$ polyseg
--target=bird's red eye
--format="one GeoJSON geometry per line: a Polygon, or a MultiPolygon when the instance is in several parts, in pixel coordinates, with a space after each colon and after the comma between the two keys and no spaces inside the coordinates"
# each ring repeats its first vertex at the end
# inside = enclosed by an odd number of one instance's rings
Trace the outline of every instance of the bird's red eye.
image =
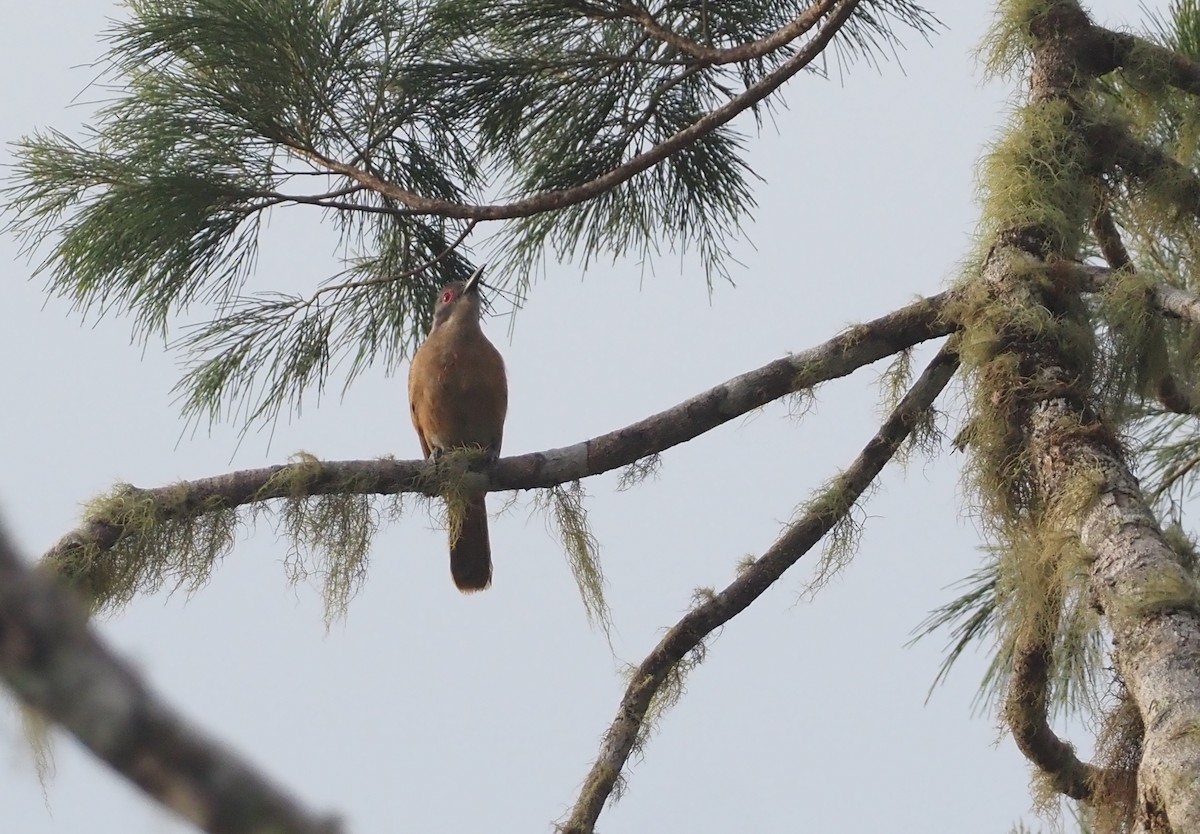
{"type": "Polygon", "coordinates": [[[441,300],[443,304],[449,304],[456,298],[454,290],[446,290],[442,295],[441,300]]]}

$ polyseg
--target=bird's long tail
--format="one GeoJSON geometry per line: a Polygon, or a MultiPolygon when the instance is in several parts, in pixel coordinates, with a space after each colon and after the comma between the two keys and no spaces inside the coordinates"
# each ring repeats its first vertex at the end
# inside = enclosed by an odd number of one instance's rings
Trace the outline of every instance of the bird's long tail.
{"type": "Polygon", "coordinates": [[[456,539],[452,534],[450,548],[451,570],[454,581],[459,590],[468,593],[485,589],[490,585],[492,570],[485,492],[467,497],[460,527],[456,539]]]}

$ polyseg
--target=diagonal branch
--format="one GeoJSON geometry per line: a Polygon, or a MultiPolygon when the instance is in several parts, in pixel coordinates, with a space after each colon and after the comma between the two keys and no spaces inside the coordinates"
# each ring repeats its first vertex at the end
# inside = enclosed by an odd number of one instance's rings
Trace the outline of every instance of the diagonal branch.
{"type": "Polygon", "coordinates": [[[386,181],[359,167],[326,157],[309,148],[290,146],[296,154],[406,207],[391,212],[400,215],[436,215],[460,219],[497,220],[525,217],[582,203],[629,180],[732,120],[741,113],[759,103],[816,59],[854,12],[861,0],[842,0],[814,36],[790,59],[720,107],[711,111],[683,130],[615,168],[583,184],[562,190],[545,192],[507,204],[469,205],[419,195],[386,181]]]}
{"type": "Polygon", "coordinates": [[[1121,125],[1101,123],[1089,126],[1083,132],[1084,137],[1103,159],[1114,164],[1149,191],[1156,200],[1168,201],[1181,211],[1200,218],[1200,178],[1192,168],[1181,163],[1161,148],[1140,141],[1121,125]]]}
{"type": "Polygon", "coordinates": [[[334,819],[315,816],[231,752],[195,730],[151,693],[145,684],[98,639],[74,599],[47,576],[24,567],[9,542],[0,531],[0,676],[21,700],[57,721],[99,758],[162,805],[210,834],[335,834],[341,828],[334,819]]]}
{"type": "Polygon", "coordinates": [[[678,621],[637,668],[601,745],[600,754],[584,782],[569,819],[559,830],[564,834],[592,834],[599,815],[618,782],[621,773],[634,747],[653,699],[673,668],[709,635],[743,611],[847,514],[902,444],[956,372],[959,365],[953,337],[940,351],[849,468],[840,474],[823,494],[811,503],[805,515],[790,526],[769,550],[742,572],[736,580],[678,621]]]}
{"type": "MultiPolygon", "coordinates": [[[[848,374],[861,367],[919,343],[951,333],[956,326],[943,320],[942,313],[950,292],[923,299],[865,324],[860,324],[813,348],[775,361],[734,378],[669,409],[621,429],[571,446],[501,459],[486,473],[468,473],[474,488],[490,491],[543,488],[611,471],[690,440],[744,414],[787,395],[848,374]]],[[[153,489],[126,487],[118,494],[121,512],[96,515],[62,538],[45,556],[59,565],[78,564],[86,571],[105,570],[93,557],[137,532],[130,518],[177,521],[279,498],[327,495],[418,493],[436,495],[438,479],[436,467],[423,461],[375,460],[322,462],[309,459],[290,464],[235,472],[153,489]]]]}
{"type": "Polygon", "coordinates": [[[1111,31],[1094,25],[1093,32],[1107,52],[1108,66],[1101,68],[1101,73],[1121,68],[1144,77],[1148,75],[1180,90],[1195,95],[1200,95],[1200,65],[1173,50],[1128,33],[1111,31]]]}

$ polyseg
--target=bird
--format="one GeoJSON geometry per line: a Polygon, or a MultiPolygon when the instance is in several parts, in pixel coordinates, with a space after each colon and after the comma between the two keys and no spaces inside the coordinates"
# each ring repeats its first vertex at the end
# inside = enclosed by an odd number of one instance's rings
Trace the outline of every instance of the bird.
{"type": "MultiPolygon", "coordinates": [[[[501,449],[508,397],[506,372],[502,356],[482,331],[480,285],[484,267],[480,267],[465,281],[455,281],[442,288],[435,302],[431,330],[412,358],[408,380],[411,416],[425,459],[434,461],[451,448],[479,451],[488,462],[495,462],[501,449]]],[[[467,494],[461,524],[451,523],[449,548],[452,579],[459,590],[466,593],[485,590],[491,583],[492,567],[485,492],[467,494]]]]}

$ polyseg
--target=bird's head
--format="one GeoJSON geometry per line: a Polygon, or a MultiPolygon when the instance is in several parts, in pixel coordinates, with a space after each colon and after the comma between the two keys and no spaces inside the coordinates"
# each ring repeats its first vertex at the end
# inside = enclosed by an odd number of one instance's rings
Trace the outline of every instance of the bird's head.
{"type": "Polygon", "coordinates": [[[477,324],[481,314],[481,298],[479,290],[482,275],[485,267],[481,266],[465,281],[456,281],[449,284],[440,291],[434,309],[432,331],[450,322],[455,321],[477,324]]]}

